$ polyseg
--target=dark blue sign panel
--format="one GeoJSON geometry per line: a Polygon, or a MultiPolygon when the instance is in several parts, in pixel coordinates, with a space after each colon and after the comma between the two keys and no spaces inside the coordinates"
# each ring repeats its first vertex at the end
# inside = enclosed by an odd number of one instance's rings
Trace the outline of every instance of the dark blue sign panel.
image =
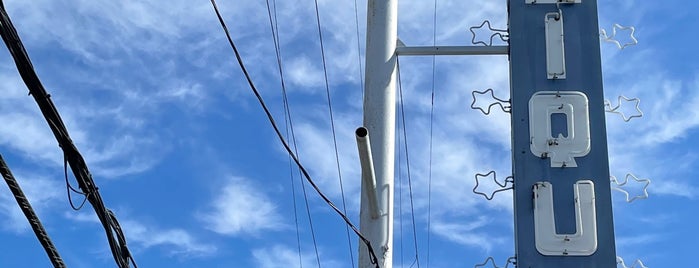
{"type": "Polygon", "coordinates": [[[517,267],[532,268],[564,267],[569,268],[616,268],[616,257],[613,225],[601,66],[599,32],[596,0],[559,0],[566,3],[556,4],[557,0],[509,0],[511,96],[515,226],[517,267]]]}

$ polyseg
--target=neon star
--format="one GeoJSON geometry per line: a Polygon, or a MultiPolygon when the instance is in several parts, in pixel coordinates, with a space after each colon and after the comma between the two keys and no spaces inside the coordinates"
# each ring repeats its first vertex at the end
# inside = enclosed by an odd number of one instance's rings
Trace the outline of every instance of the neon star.
{"type": "Polygon", "coordinates": [[[514,183],[512,176],[507,177],[502,185],[497,179],[496,171],[491,171],[485,174],[481,174],[479,173],[475,175],[475,179],[476,183],[472,191],[476,194],[480,195],[484,197],[488,200],[492,200],[496,193],[512,189],[512,186],[508,187],[507,186],[508,183],[514,183]],[[484,178],[490,177],[492,174],[492,180],[498,185],[500,189],[494,190],[489,196],[484,192],[477,190],[480,185],[479,177],[484,178]]]}
{"type": "Polygon", "coordinates": [[[476,45],[481,44],[485,46],[492,46],[494,36],[498,36],[503,42],[507,42],[509,37],[507,33],[509,31],[500,29],[496,29],[492,27],[489,20],[485,20],[481,25],[477,26],[470,27],[469,29],[472,34],[472,44],[476,45]],[[490,36],[488,44],[487,42],[482,41],[476,41],[476,33],[473,29],[479,29],[483,28],[487,23],[488,29],[489,30],[493,32],[495,32],[490,36]]]}
{"type": "Polygon", "coordinates": [[[630,203],[638,199],[647,199],[649,196],[647,190],[648,187],[651,182],[649,179],[641,179],[630,173],[626,175],[624,180],[620,183],[614,176],[610,176],[612,183],[617,185],[612,187],[612,189],[619,191],[625,194],[626,198],[626,202],[630,203]],[[629,176],[635,181],[639,183],[644,183],[642,190],[642,194],[637,195],[630,198],[629,192],[621,188],[626,185],[629,181],[629,176]]]}
{"type": "Polygon", "coordinates": [[[471,108],[475,110],[480,110],[484,115],[489,115],[493,106],[499,105],[503,112],[509,113],[512,108],[508,105],[510,102],[509,100],[505,100],[495,97],[493,89],[490,88],[484,91],[472,91],[473,103],[472,101],[471,108]],[[476,94],[481,95],[486,95],[489,91],[491,98],[495,101],[488,105],[486,109],[481,106],[476,106],[477,99],[476,94]]]}
{"type": "Polygon", "coordinates": [[[625,27],[627,26],[622,26],[618,24],[614,24],[613,27],[611,36],[608,36],[607,31],[603,29],[602,28],[600,32],[602,40],[608,42],[614,43],[622,50],[627,47],[630,46],[636,45],[638,44],[638,40],[636,39],[634,35],[635,31],[635,27],[631,26],[625,27]],[[631,41],[623,44],[622,45],[619,41],[615,39],[617,34],[617,30],[626,30],[630,31],[630,37],[631,41]]]}
{"type": "Polygon", "coordinates": [[[643,113],[640,108],[640,99],[636,98],[628,98],[621,94],[618,98],[617,105],[612,107],[610,100],[605,100],[604,103],[605,107],[605,111],[611,113],[619,114],[625,122],[629,122],[633,118],[639,118],[643,116],[643,113]],[[626,102],[635,102],[635,110],[638,112],[628,117],[621,111],[619,109],[622,105],[622,98],[626,102]]]}
{"type": "Polygon", "coordinates": [[[625,264],[623,258],[617,256],[617,265],[621,265],[622,267],[623,268],[649,268],[645,266],[642,261],[637,259],[630,267],[625,264]]]}
{"type": "MultiPolygon", "coordinates": [[[[490,262],[491,264],[492,265],[487,267],[497,268],[501,268],[495,264],[493,257],[488,257],[484,263],[475,265],[474,268],[485,267],[490,262]]],[[[506,265],[503,267],[502,268],[508,268],[510,264],[515,264],[516,259],[515,257],[512,257],[508,258],[506,265]]],[[[648,267],[644,267],[642,268],[646,268],[648,267]]]]}

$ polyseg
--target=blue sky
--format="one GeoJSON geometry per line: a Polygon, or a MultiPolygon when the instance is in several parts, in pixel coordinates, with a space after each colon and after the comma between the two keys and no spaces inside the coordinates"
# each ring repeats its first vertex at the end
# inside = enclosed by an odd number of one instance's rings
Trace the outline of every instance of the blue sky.
{"type": "MultiPolygon", "coordinates": [[[[208,1],[9,0],[4,2],[39,74],[87,162],[107,206],[116,212],[139,267],[298,267],[318,267],[299,177],[289,166],[289,160],[242,75],[208,1]],[[297,242],[295,214],[298,219],[300,246],[297,242]]],[[[607,114],[611,174],[620,177],[630,172],[652,180],[649,199],[626,203],[622,193],[613,191],[617,252],[628,264],[639,258],[649,267],[690,267],[697,237],[694,228],[699,186],[695,179],[699,156],[694,149],[699,141],[699,77],[693,34],[699,25],[691,12],[699,6],[691,1],[600,0],[600,27],[610,31],[614,23],[635,27],[639,44],[620,51],[613,43],[601,42],[606,98],[614,100],[620,95],[640,98],[644,117],[625,122],[616,114],[607,114]]],[[[430,235],[430,267],[472,267],[492,255],[500,265],[514,253],[511,192],[499,193],[492,202],[473,194],[474,174],[491,170],[510,175],[510,116],[498,111],[487,117],[469,108],[472,90],[494,89],[497,96],[507,98],[509,87],[507,57],[437,57],[430,229],[428,233],[429,124],[432,62],[430,57],[401,59],[418,246],[421,266],[427,267],[427,239],[430,235]]],[[[69,207],[63,180],[62,154],[16,70],[5,47],[0,52],[0,149],[69,267],[113,267],[105,236],[91,208],[75,212],[69,207]]],[[[280,40],[290,106],[298,143],[299,156],[323,191],[338,205],[342,204],[328,113],[313,0],[278,0],[280,40]]],[[[353,130],[361,124],[361,84],[353,1],[319,1],[328,71],[348,215],[358,225],[360,173],[353,130]]],[[[257,86],[283,128],[284,116],[275,55],[265,1],[220,1],[219,6],[257,86]]],[[[6,187],[0,185],[0,267],[48,267],[49,262],[6,187]]],[[[496,28],[506,28],[506,1],[472,1],[438,0],[437,39],[438,45],[469,45],[469,28],[489,19],[496,28]]],[[[344,222],[307,186],[308,202],[322,267],[351,267],[350,252],[357,257],[357,240],[354,235],[349,250],[344,222]]],[[[400,1],[399,36],[407,45],[432,45],[433,1],[400,1]]],[[[402,197],[396,193],[394,266],[409,267],[415,255],[405,163],[400,161],[402,197]]],[[[366,13],[366,0],[358,2],[362,53],[366,13]]]]}

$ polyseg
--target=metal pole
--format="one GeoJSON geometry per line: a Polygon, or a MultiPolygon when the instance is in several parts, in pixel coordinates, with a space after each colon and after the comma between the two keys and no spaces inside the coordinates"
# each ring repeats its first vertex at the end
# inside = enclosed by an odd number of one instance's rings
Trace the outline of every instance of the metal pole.
{"type": "MultiPolygon", "coordinates": [[[[361,193],[360,230],[370,241],[377,255],[380,267],[385,268],[392,267],[394,167],[395,153],[395,97],[396,63],[397,57],[395,53],[397,38],[397,6],[398,0],[368,0],[367,27],[366,71],[364,101],[364,124],[371,136],[372,141],[371,146],[373,161],[375,165],[376,188],[380,213],[379,218],[373,219],[370,214],[369,202],[367,193],[361,193]]],[[[365,245],[360,244],[358,268],[374,268],[365,245]]],[[[362,190],[371,188],[363,185],[362,190]]]]}

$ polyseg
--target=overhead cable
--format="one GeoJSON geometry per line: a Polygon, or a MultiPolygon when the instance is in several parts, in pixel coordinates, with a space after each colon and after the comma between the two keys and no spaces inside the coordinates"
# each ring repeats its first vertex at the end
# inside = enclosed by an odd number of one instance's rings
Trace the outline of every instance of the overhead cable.
{"type": "Polygon", "coordinates": [[[26,51],[5,9],[0,0],[0,33],[14,60],[20,74],[30,93],[37,103],[45,119],[64,153],[65,161],[69,164],[81,190],[94,209],[96,214],[104,228],[114,260],[120,268],[129,268],[131,263],[136,264],[126,244],[126,240],[122,230],[113,212],[106,208],[84,160],[77,148],[73,143],[63,122],[57,110],[37,75],[26,51]]]}
{"type": "Polygon", "coordinates": [[[55,268],[65,268],[66,266],[39,219],[32,207],[29,201],[24,194],[20,186],[14,177],[1,154],[0,157],[0,172],[11,191],[21,210],[27,219],[31,227],[37,238],[46,252],[52,264],[55,268]]]}
{"type": "MultiPolygon", "coordinates": [[[[281,52],[279,41],[277,13],[277,9],[276,0],[271,1],[274,5],[270,6],[270,1],[266,0],[266,2],[272,35],[274,43],[278,69],[279,73],[282,93],[283,106],[286,129],[286,134],[287,138],[292,140],[293,146],[298,156],[298,152],[293,124],[291,117],[291,113],[288,102],[285,79],[284,76],[281,52]]],[[[298,216],[298,212],[296,196],[296,188],[294,180],[295,179],[293,167],[293,159],[289,156],[290,181],[292,192],[292,200],[294,212],[294,219],[296,230],[297,249],[299,261],[299,268],[303,268],[303,260],[301,246],[301,240],[298,216]]],[[[303,181],[300,182],[303,190],[304,198],[306,202],[306,210],[309,220],[309,224],[314,244],[314,248],[316,248],[316,259],[319,260],[319,255],[317,250],[317,246],[310,209],[308,205],[308,199],[303,181]]]]}
{"type": "Polygon", "coordinates": [[[229,44],[233,50],[237,61],[250,87],[268,118],[269,121],[277,136],[287,152],[293,159],[296,164],[299,168],[309,184],[313,187],[320,197],[336,212],[367,246],[371,259],[372,264],[374,264],[376,268],[380,268],[376,254],[370,242],[358,229],[342,211],[320,190],[296,156],[289,145],[284,138],[271,113],[256,87],[244,64],[241,56],[220,13],[216,4],[215,0],[211,0],[212,5],[220,23],[227,37],[229,44]]]}
{"type": "MultiPolygon", "coordinates": [[[[323,69],[328,108],[331,126],[334,149],[335,155],[336,165],[342,201],[343,211],[346,215],[347,209],[342,174],[340,164],[335,123],[330,92],[324,44],[321,23],[318,0],[314,0],[315,4],[315,11],[321,54],[323,69]]],[[[355,266],[354,261],[354,257],[352,251],[352,245],[350,237],[349,229],[346,225],[346,230],[348,245],[349,256],[353,267],[355,266]]]]}

